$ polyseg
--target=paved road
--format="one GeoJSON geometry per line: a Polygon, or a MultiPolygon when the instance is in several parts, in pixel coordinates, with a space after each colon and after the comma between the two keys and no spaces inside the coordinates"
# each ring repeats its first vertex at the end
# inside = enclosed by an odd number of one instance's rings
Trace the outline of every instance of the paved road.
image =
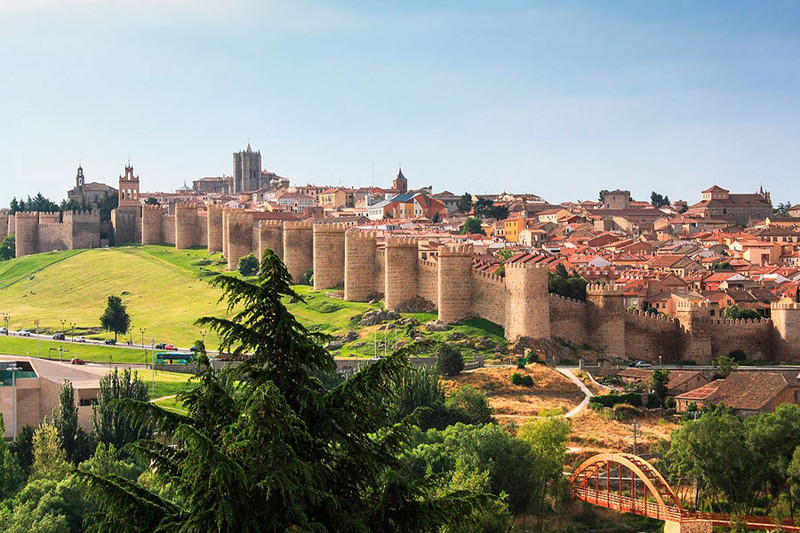
{"type": "MultiPolygon", "coordinates": [[[[44,340],[81,345],[88,345],[107,346],[117,348],[123,348],[139,350],[146,349],[151,350],[151,344],[145,344],[143,348],[139,343],[128,344],[122,341],[112,345],[106,345],[103,340],[99,340],[87,339],[83,341],[76,341],[72,340],[72,336],[68,335],[64,339],[55,341],[52,337],[52,334],[37,334],[28,330],[30,335],[20,335],[19,331],[9,330],[8,335],[17,337],[44,340]]],[[[182,348],[178,347],[178,351],[184,352],[189,351],[189,348],[182,348]]],[[[215,354],[215,351],[207,350],[207,354],[215,354]]]]}
{"type": "Polygon", "coordinates": [[[594,395],[579,378],[572,373],[572,370],[576,367],[557,367],[556,369],[563,375],[569,379],[579,387],[586,397],[584,399],[580,404],[564,415],[565,417],[570,418],[575,416],[588,406],[590,398],[594,396],[594,395]]]}

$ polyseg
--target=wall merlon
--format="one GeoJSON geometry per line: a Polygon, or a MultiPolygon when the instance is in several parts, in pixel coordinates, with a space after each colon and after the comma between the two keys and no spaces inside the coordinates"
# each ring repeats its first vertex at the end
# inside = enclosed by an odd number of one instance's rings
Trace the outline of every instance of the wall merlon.
{"type": "Polygon", "coordinates": [[[312,226],[315,233],[344,233],[348,228],[353,225],[349,223],[338,222],[334,223],[316,223],[312,226]]]}
{"type": "Polygon", "coordinates": [[[284,221],[284,230],[313,230],[313,221],[284,221]]]}
{"type": "Polygon", "coordinates": [[[472,257],[474,254],[474,248],[472,244],[461,244],[457,245],[442,245],[438,246],[438,254],[440,257],[445,256],[456,257],[461,256],[461,257],[465,256],[472,257]]]}
{"type": "Polygon", "coordinates": [[[415,237],[388,236],[386,236],[386,247],[400,248],[401,247],[409,248],[413,247],[416,248],[418,247],[418,241],[415,237]]]}

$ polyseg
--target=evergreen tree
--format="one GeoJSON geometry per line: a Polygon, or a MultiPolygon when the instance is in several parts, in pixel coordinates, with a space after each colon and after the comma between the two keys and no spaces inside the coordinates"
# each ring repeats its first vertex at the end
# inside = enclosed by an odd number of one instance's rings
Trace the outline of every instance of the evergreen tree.
{"type": "Polygon", "coordinates": [[[131,319],[127,312],[126,307],[119,296],[108,296],[107,306],[103,314],[100,318],[101,325],[105,330],[114,332],[116,342],[118,334],[124,334],[129,330],[131,319]]]}
{"type": "Polygon", "coordinates": [[[366,531],[438,531],[443,524],[465,520],[471,511],[490,502],[488,496],[465,489],[436,492],[433,477],[413,478],[399,457],[409,441],[410,421],[392,424],[388,411],[397,394],[397,381],[407,362],[400,352],[369,365],[342,384],[328,390],[316,375],[334,372],[334,358],[321,346],[328,337],[305,329],[283,305],[284,298],[302,298],[291,289],[291,276],[272,250],[264,252],[257,281],[219,275],[211,282],[222,289],[231,318],[203,317],[197,323],[218,332],[222,349],[244,360],[241,365],[220,374],[211,367],[207,356],[199,356],[198,386],[179,395],[189,413],[181,416],[144,402],[121,402],[142,421],[153,421],[159,429],[159,440],[138,441],[131,450],[153,467],[153,474],[175,486],[180,499],[116,477],[77,472],[100,502],[102,513],[97,516],[99,529],[123,528],[127,531],[181,530],[188,531],[278,531],[295,530],[366,531]]]}
{"type": "Polygon", "coordinates": [[[465,214],[470,212],[473,206],[472,195],[468,193],[464,193],[460,198],[457,207],[458,211],[465,214]]]}

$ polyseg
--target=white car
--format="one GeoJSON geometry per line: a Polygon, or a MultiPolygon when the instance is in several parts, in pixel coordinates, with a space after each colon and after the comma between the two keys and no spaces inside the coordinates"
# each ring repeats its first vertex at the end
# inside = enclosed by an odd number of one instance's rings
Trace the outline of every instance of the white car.
{"type": "Polygon", "coordinates": [[[637,361],[634,365],[635,368],[652,368],[652,366],[649,362],[643,361],[637,361]]]}
{"type": "Polygon", "coordinates": [[[76,342],[86,342],[86,338],[83,336],[78,336],[74,338],[75,343],[76,342]]]}
{"type": "Polygon", "coordinates": [[[18,333],[19,336],[29,337],[31,336],[31,332],[23,329],[24,330],[20,330],[18,333]]]}
{"type": "Polygon", "coordinates": [[[8,333],[8,331],[6,327],[0,327],[0,334],[3,334],[7,335],[8,333]]]}

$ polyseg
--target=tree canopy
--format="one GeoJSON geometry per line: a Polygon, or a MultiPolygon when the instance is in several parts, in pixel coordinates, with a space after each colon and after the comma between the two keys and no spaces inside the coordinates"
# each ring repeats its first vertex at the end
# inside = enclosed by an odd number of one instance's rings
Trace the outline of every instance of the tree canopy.
{"type": "Polygon", "coordinates": [[[396,425],[388,415],[398,390],[397,382],[408,363],[402,351],[368,365],[345,382],[328,389],[318,376],[334,372],[333,356],[322,347],[327,336],[305,329],[283,305],[284,298],[302,299],[291,287],[291,276],[273,251],[265,251],[256,281],[220,275],[211,282],[220,288],[228,304],[229,318],[203,317],[197,323],[218,333],[223,349],[244,360],[240,366],[219,373],[210,366],[207,356],[199,355],[198,386],[179,395],[189,414],[174,414],[146,402],[124,402],[130,412],[155,424],[159,439],[141,441],[132,446],[133,453],[154,465],[154,475],[173,486],[178,498],[117,477],[79,472],[101,505],[99,529],[123,528],[127,531],[283,531],[287,530],[376,531],[437,531],[445,524],[463,522],[494,500],[487,494],[463,488],[440,489],[433,476],[414,477],[399,456],[409,441],[414,413],[396,425]]]}
{"type": "Polygon", "coordinates": [[[125,334],[129,329],[131,321],[130,317],[127,312],[126,307],[119,296],[108,296],[107,306],[103,314],[100,318],[101,325],[104,330],[114,332],[116,341],[118,334],[125,334]]]}

